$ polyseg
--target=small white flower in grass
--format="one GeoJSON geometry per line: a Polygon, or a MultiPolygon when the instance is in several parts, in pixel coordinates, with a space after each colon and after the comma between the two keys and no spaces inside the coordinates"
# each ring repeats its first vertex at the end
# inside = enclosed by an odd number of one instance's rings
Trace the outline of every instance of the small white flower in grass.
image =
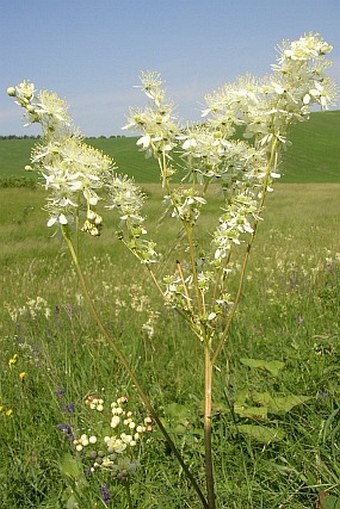
{"type": "Polygon", "coordinates": [[[90,436],[89,439],[89,443],[91,444],[95,444],[97,441],[97,437],[95,436],[90,436]]]}
{"type": "Polygon", "coordinates": [[[120,417],[118,415],[114,415],[111,420],[111,424],[110,424],[112,428],[116,428],[119,425],[120,421],[120,417]]]}
{"type": "Polygon", "coordinates": [[[121,440],[125,443],[129,445],[133,439],[132,435],[123,433],[120,436],[121,440]]]}

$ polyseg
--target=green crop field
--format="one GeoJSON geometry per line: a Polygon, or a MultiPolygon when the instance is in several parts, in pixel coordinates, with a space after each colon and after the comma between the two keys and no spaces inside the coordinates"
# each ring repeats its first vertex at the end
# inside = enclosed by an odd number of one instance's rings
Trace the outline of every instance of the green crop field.
{"type": "MultiPolygon", "coordinates": [[[[281,181],[285,183],[333,183],[340,182],[340,111],[329,111],[331,112],[312,113],[309,121],[294,126],[291,130],[290,137],[292,145],[287,148],[282,169],[283,175],[281,181]]],[[[158,182],[158,176],[157,165],[153,159],[145,159],[144,155],[137,150],[135,137],[118,137],[116,138],[90,138],[88,143],[102,150],[107,154],[114,158],[117,163],[119,172],[132,176],[140,183],[153,183],[158,182]]],[[[24,169],[29,160],[30,150],[36,141],[30,139],[14,140],[0,140],[0,177],[13,175],[20,176],[27,175],[24,169]]]]}

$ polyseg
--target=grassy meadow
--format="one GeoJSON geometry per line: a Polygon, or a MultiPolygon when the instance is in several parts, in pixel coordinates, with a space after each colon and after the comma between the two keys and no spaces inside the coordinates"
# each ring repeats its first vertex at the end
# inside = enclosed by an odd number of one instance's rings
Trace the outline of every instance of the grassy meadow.
{"type": "MultiPolygon", "coordinates": [[[[286,183],[333,183],[340,182],[339,140],[340,134],[340,111],[317,112],[312,113],[309,121],[293,126],[289,136],[292,143],[284,156],[284,166],[281,182],[286,183]]],[[[153,159],[145,159],[144,154],[137,150],[135,145],[137,138],[131,137],[118,137],[112,138],[91,138],[87,140],[89,144],[103,151],[115,159],[120,172],[134,177],[137,183],[157,183],[159,179],[157,165],[153,159]]],[[[13,175],[22,177],[29,175],[24,169],[27,162],[30,151],[36,140],[30,139],[11,139],[9,140],[0,140],[0,180],[13,175]]]]}
{"type": "MultiPolygon", "coordinates": [[[[294,145],[286,157],[285,175],[268,199],[252,255],[241,305],[214,374],[214,409],[213,430],[217,507],[223,509],[340,509],[339,419],[340,257],[340,189],[339,128],[340,112],[313,114],[310,122],[297,127],[292,136],[294,145]]],[[[89,410],[85,402],[88,395],[102,397],[107,404],[126,394],[134,413],[142,417],[144,411],[134,388],[91,318],[68,253],[60,237],[46,227],[43,189],[0,188],[0,276],[1,280],[0,333],[0,509],[91,509],[128,507],[123,485],[108,485],[104,471],[88,476],[70,442],[70,432],[96,434],[106,416],[89,410]]],[[[123,349],[193,473],[204,490],[202,419],[203,377],[202,347],[177,315],[163,306],[147,274],[113,234],[114,220],[106,210],[104,232],[99,238],[81,237],[81,262],[96,304],[105,323],[123,349]]],[[[131,487],[132,506],[139,509],[197,509],[201,504],[156,428],[144,439],[139,455],[141,466],[131,487]]],[[[162,270],[172,272],[178,253],[171,248],[177,225],[167,217],[160,223],[161,196],[153,163],[135,150],[133,138],[90,140],[114,156],[122,172],[134,175],[149,197],[147,204],[148,227],[159,243],[170,248],[162,270]]],[[[0,140],[1,175],[18,175],[28,160],[32,140],[0,140]]],[[[208,236],[217,207],[213,192],[203,227],[208,236]]]]}

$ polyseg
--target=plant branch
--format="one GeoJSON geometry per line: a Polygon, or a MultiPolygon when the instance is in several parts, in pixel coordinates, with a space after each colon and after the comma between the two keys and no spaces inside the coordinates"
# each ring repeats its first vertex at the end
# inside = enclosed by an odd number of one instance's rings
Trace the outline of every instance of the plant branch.
{"type": "Polygon", "coordinates": [[[142,387],[135,373],[132,369],[127,359],[116,343],[108,330],[103,323],[88,290],[86,281],[83,274],[71,239],[69,233],[67,225],[62,227],[62,233],[68,247],[82,288],[83,292],[91,311],[92,315],[104,336],[130,377],[146,408],[158,426],[168,444],[184,471],[201,501],[205,509],[209,509],[206,499],[192,474],[191,473],[178,450],[161,421],[151,402],[142,387]]]}

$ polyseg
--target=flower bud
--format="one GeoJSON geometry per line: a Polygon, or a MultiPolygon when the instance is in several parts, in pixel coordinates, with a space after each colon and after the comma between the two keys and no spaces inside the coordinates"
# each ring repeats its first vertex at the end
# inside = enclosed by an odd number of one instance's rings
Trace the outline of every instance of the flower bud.
{"type": "Polygon", "coordinates": [[[15,97],[16,95],[16,91],[15,87],[8,87],[7,90],[7,94],[12,97],[15,97]]]}

